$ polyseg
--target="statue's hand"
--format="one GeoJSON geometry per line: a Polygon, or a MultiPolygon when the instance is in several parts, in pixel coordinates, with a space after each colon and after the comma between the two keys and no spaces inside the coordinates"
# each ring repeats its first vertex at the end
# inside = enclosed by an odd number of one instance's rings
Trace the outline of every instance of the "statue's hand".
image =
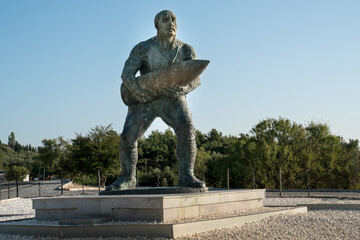
{"type": "Polygon", "coordinates": [[[163,93],[164,96],[170,97],[179,96],[187,94],[187,91],[186,91],[188,87],[186,86],[172,86],[174,87],[170,87],[166,89],[163,93]]]}
{"type": "Polygon", "coordinates": [[[141,102],[149,102],[153,101],[155,97],[154,96],[151,92],[147,91],[148,90],[140,89],[139,88],[132,91],[132,95],[141,102]]]}
{"type": "Polygon", "coordinates": [[[154,95],[151,92],[144,89],[142,89],[138,87],[135,87],[131,89],[131,92],[134,98],[136,98],[138,101],[143,103],[148,102],[154,101],[155,99],[154,95]]]}

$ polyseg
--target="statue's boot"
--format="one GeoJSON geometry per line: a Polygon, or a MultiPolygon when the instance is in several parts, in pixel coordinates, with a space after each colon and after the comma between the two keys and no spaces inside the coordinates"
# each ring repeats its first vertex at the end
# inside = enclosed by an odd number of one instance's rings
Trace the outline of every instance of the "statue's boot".
{"type": "Polygon", "coordinates": [[[135,188],[136,184],[136,179],[133,179],[122,176],[120,176],[117,180],[117,181],[106,187],[105,191],[111,191],[122,190],[135,188]]]}
{"type": "Polygon", "coordinates": [[[107,186],[105,190],[108,191],[122,190],[135,188],[136,186],[136,166],[138,153],[137,152],[137,147],[128,149],[121,146],[119,152],[121,165],[122,167],[120,177],[113,183],[111,185],[107,186]]]}
{"type": "Polygon", "coordinates": [[[192,141],[184,141],[178,142],[176,152],[179,165],[179,169],[180,171],[178,184],[180,187],[201,188],[206,188],[206,186],[204,182],[198,179],[194,176],[194,167],[196,156],[196,144],[195,140],[190,140],[192,141]]]}

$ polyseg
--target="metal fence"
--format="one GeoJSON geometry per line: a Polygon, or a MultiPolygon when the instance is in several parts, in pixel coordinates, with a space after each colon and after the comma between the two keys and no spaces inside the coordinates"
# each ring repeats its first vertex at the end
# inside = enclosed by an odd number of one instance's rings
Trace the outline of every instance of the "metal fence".
{"type": "Polygon", "coordinates": [[[34,181],[22,181],[18,180],[12,181],[4,181],[0,182],[0,200],[2,200],[20,197],[24,198],[45,197],[61,196],[64,195],[71,196],[84,194],[87,195],[91,195],[98,194],[101,189],[100,186],[100,180],[97,190],[87,190],[82,183],[82,189],[75,191],[66,191],[63,186],[71,181],[63,178],[63,173],[59,173],[60,179],[46,180],[41,179],[34,181]]]}

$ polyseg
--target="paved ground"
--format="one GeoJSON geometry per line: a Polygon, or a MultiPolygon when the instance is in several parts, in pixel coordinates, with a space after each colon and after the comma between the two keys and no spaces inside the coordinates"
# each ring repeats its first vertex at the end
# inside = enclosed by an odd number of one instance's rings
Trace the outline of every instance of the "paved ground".
{"type": "MultiPolygon", "coordinates": [[[[29,182],[26,184],[23,183],[19,184],[18,196],[22,198],[27,198],[40,197],[61,196],[61,191],[57,189],[61,184],[61,180],[50,180],[46,181],[40,181],[40,196],[39,193],[39,181],[29,182]]],[[[8,199],[8,187],[7,183],[0,185],[2,190],[1,191],[1,195],[0,199],[8,199]]],[[[83,194],[83,191],[68,191],[64,190],[63,193],[64,196],[74,196],[83,194]]],[[[15,183],[10,186],[10,198],[13,198],[17,196],[15,183]]],[[[85,190],[84,193],[86,195],[91,195],[98,194],[98,191],[91,191],[85,190]]]]}
{"type": "Polygon", "coordinates": [[[310,197],[307,190],[285,190],[283,191],[281,196],[279,190],[267,190],[266,195],[267,198],[277,198],[281,197],[285,198],[305,198],[309,197],[314,198],[332,198],[349,199],[353,199],[360,200],[360,191],[358,190],[353,190],[355,191],[349,190],[328,190],[325,189],[321,190],[311,190],[310,193],[310,197]]]}

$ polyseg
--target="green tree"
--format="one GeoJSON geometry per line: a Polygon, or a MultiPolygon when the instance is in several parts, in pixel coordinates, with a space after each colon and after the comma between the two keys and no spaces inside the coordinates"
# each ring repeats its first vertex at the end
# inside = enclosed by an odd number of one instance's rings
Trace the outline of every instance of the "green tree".
{"type": "Polygon", "coordinates": [[[14,132],[11,132],[11,133],[8,138],[8,146],[12,149],[14,150],[15,146],[16,146],[17,142],[15,139],[15,135],[14,132]]]}
{"type": "Polygon", "coordinates": [[[72,145],[69,149],[68,157],[63,160],[62,164],[63,168],[73,176],[77,176],[86,175],[91,176],[96,180],[98,171],[100,169],[101,177],[101,184],[103,188],[108,177],[116,178],[120,172],[120,163],[118,159],[118,147],[120,136],[112,128],[111,124],[107,126],[96,126],[89,131],[87,135],[83,136],[79,133],[76,138],[72,140],[72,145]]]}
{"type": "Polygon", "coordinates": [[[157,169],[159,168],[149,169],[148,173],[139,173],[139,185],[142,186],[150,186],[154,187],[159,186],[173,186],[177,184],[177,177],[168,165],[163,170],[157,169]]]}
{"type": "Polygon", "coordinates": [[[207,168],[207,164],[211,159],[211,155],[210,151],[206,151],[203,147],[201,147],[197,149],[196,162],[195,160],[194,172],[195,176],[199,179],[203,179],[207,177],[205,176],[208,170],[207,168]]]}
{"type": "Polygon", "coordinates": [[[360,172],[359,151],[359,141],[357,140],[350,139],[348,143],[344,141],[342,143],[343,149],[344,147],[345,152],[344,156],[343,156],[347,163],[345,167],[346,171],[346,176],[343,177],[347,178],[348,184],[348,189],[360,189],[360,172]]]}
{"type": "Polygon", "coordinates": [[[226,184],[226,167],[224,164],[225,150],[228,144],[227,137],[223,137],[221,132],[217,131],[216,129],[212,129],[208,134],[204,134],[197,130],[196,133],[197,151],[197,155],[196,159],[194,172],[196,176],[200,179],[205,178],[207,185],[210,186],[221,187],[224,183],[224,178],[226,184]],[[225,173],[225,178],[223,177],[225,173]]]}
{"type": "Polygon", "coordinates": [[[216,129],[212,129],[206,136],[206,140],[205,141],[201,146],[205,148],[204,149],[208,151],[215,152],[223,154],[224,152],[224,139],[221,132],[217,131],[216,129]]]}
{"type": "Polygon", "coordinates": [[[55,139],[43,139],[42,142],[43,145],[40,147],[38,147],[38,152],[37,160],[34,164],[34,172],[31,173],[36,177],[41,166],[41,169],[46,169],[46,175],[53,175],[60,176],[61,171],[62,169],[61,161],[68,156],[68,152],[69,142],[63,139],[63,137],[59,137],[55,139]]]}
{"type": "Polygon", "coordinates": [[[13,165],[15,166],[11,166],[5,173],[5,177],[8,181],[12,181],[16,180],[16,177],[18,177],[18,180],[21,180],[25,178],[29,173],[29,171],[23,166],[19,166],[13,165]]]}
{"type": "Polygon", "coordinates": [[[176,137],[172,130],[168,129],[163,133],[159,131],[153,131],[149,136],[140,138],[138,141],[138,149],[139,157],[138,161],[139,179],[139,184],[143,186],[156,186],[158,176],[160,176],[161,180],[160,186],[172,186],[177,183],[177,179],[178,165],[176,158],[176,137]]]}
{"type": "Polygon", "coordinates": [[[39,154],[39,158],[42,164],[43,168],[47,169],[47,172],[49,175],[58,174],[58,167],[61,154],[61,152],[59,144],[58,139],[43,139],[42,142],[43,146],[38,148],[39,154]]]}
{"type": "Polygon", "coordinates": [[[22,150],[18,152],[16,152],[7,145],[1,144],[0,147],[0,151],[2,154],[2,160],[3,158],[2,164],[3,170],[8,171],[14,166],[21,166],[25,167],[28,171],[32,171],[32,164],[36,155],[36,153],[29,151],[24,151],[22,150]]]}
{"type": "Polygon", "coordinates": [[[144,172],[148,169],[153,169],[157,168],[161,170],[164,170],[166,166],[170,166],[176,168],[177,164],[175,151],[176,147],[176,137],[173,132],[168,128],[163,134],[159,131],[153,131],[147,138],[143,138],[139,141],[138,145],[139,159],[139,166],[144,172]]]}

